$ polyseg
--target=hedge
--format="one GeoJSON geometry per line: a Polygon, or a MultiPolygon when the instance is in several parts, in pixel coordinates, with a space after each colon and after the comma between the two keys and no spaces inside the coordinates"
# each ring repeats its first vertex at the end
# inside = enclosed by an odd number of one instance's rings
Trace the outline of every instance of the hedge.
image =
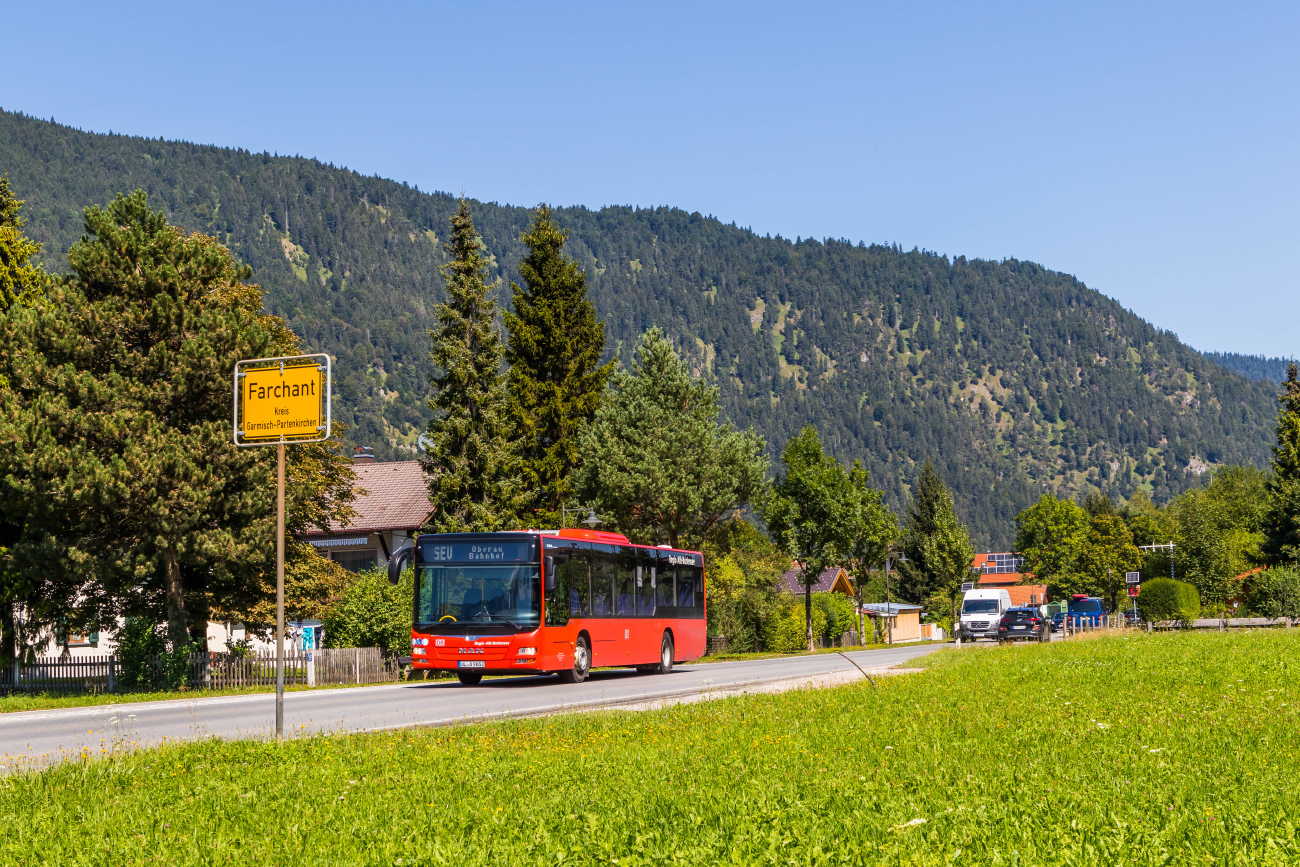
{"type": "Polygon", "coordinates": [[[1199,592],[1192,584],[1168,578],[1158,578],[1142,583],[1138,603],[1143,619],[1149,621],[1190,620],[1199,616],[1200,608],[1199,592]]]}

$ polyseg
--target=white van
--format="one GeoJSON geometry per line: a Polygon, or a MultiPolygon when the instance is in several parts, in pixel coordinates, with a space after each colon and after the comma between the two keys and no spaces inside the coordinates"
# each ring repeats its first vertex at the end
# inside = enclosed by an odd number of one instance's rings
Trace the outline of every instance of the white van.
{"type": "Polygon", "coordinates": [[[1004,589],[973,589],[964,592],[961,610],[958,635],[962,641],[977,640],[982,637],[997,639],[998,627],[1002,614],[1012,606],[1008,591],[1004,589]]]}

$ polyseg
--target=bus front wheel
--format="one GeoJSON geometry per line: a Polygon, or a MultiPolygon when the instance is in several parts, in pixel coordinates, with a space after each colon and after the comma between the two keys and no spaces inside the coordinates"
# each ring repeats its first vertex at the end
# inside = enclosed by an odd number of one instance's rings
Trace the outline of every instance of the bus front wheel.
{"type": "Polygon", "coordinates": [[[468,686],[476,686],[482,681],[483,675],[480,673],[458,672],[457,676],[461,684],[468,686]]]}
{"type": "Polygon", "coordinates": [[[674,660],[674,644],[672,636],[668,633],[665,633],[662,640],[661,649],[661,657],[659,665],[657,667],[657,673],[664,674],[668,674],[672,671],[674,660]]]}
{"type": "Polygon", "coordinates": [[[572,668],[558,672],[560,680],[565,683],[582,683],[590,673],[591,659],[590,646],[586,635],[579,635],[575,643],[572,668]]]}

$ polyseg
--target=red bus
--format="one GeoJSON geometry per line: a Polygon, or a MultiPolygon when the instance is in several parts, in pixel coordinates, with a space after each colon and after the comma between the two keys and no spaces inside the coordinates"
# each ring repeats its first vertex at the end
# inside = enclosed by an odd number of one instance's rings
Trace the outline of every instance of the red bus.
{"type": "Polygon", "coordinates": [[[420,535],[390,558],[389,577],[395,583],[408,562],[415,570],[412,637],[412,666],[418,670],[455,671],[463,685],[477,685],[485,674],[557,673],[563,682],[583,682],[594,667],[635,667],[638,671],[668,673],[675,663],[697,659],[705,653],[705,566],[701,552],[632,544],[621,534],[577,529],[549,531],[420,535]]]}

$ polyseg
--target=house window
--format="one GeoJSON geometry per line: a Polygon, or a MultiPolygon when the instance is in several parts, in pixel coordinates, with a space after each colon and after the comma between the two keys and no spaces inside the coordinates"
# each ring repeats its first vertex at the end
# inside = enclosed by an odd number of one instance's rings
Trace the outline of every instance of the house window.
{"type": "Polygon", "coordinates": [[[378,564],[374,549],[366,550],[333,552],[333,559],[343,568],[353,572],[359,572],[373,568],[378,564]]]}

